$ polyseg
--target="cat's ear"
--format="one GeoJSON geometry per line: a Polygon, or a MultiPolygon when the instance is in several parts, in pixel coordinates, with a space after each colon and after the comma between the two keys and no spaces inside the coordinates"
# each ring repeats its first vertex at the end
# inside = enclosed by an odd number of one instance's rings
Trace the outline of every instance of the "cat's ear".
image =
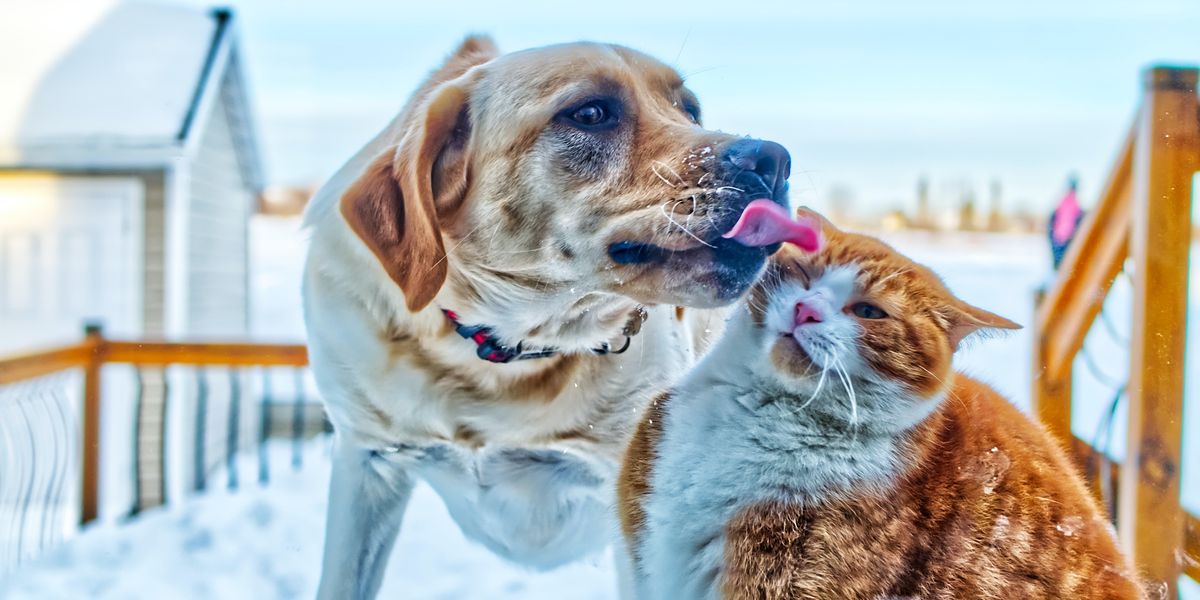
{"type": "Polygon", "coordinates": [[[806,219],[819,224],[822,230],[827,233],[832,231],[834,232],[839,231],[836,226],[823,215],[816,211],[805,206],[801,206],[795,210],[795,218],[802,221],[806,219]]]}
{"type": "Polygon", "coordinates": [[[1022,329],[1021,325],[1003,317],[963,302],[958,302],[950,307],[948,316],[949,326],[947,332],[952,350],[956,351],[964,338],[980,330],[997,329],[1011,330],[1022,329]]]}

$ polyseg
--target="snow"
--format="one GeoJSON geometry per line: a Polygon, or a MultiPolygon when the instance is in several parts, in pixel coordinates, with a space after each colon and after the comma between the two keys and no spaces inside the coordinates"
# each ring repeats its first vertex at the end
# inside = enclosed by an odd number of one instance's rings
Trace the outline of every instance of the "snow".
{"type": "MultiPolygon", "coordinates": [[[[285,599],[314,597],[317,589],[329,467],[326,441],[321,440],[307,447],[304,465],[299,471],[280,470],[268,486],[235,492],[218,491],[191,502],[149,512],[127,524],[108,523],[87,530],[72,542],[17,570],[0,588],[0,598],[49,600],[85,598],[123,600],[198,599],[285,599]]],[[[506,563],[463,537],[432,490],[423,484],[416,489],[385,578],[381,597],[424,599],[480,598],[500,600],[533,599],[598,600],[616,597],[611,556],[606,554],[547,573],[534,573],[506,563]]],[[[282,444],[272,448],[273,465],[287,465],[289,447],[282,444]]]]}
{"type": "MultiPolygon", "coordinates": [[[[304,467],[297,471],[278,471],[268,486],[235,492],[217,491],[191,502],[149,512],[127,524],[110,523],[87,529],[82,535],[0,581],[0,600],[64,600],[82,598],[125,600],[195,599],[256,600],[314,598],[318,582],[326,487],[329,475],[326,439],[307,446],[304,467]]],[[[614,563],[608,553],[546,573],[533,572],[508,564],[463,537],[432,490],[421,484],[415,491],[397,544],[389,563],[380,598],[526,600],[612,600],[616,599],[614,563]]],[[[272,448],[274,465],[286,465],[288,448],[282,444],[272,448]]],[[[1184,600],[1200,600],[1200,586],[1185,580],[1184,600]]]]}
{"type": "MultiPolygon", "coordinates": [[[[217,492],[145,514],[132,522],[99,524],[33,563],[25,564],[0,584],[0,599],[78,598],[310,598],[318,582],[328,468],[326,441],[309,445],[303,469],[296,472],[279,469],[288,459],[275,458],[273,478],[267,487],[248,486],[236,493],[217,492]]],[[[887,240],[914,258],[933,266],[962,299],[1027,325],[1023,331],[970,343],[956,359],[958,367],[994,385],[1017,405],[1028,410],[1030,400],[1033,296],[1049,275],[1048,254],[1040,236],[955,235],[938,237],[917,233],[888,234],[887,240]]],[[[548,573],[533,573],[506,563],[463,537],[429,487],[417,488],[385,579],[382,597],[524,599],[615,599],[612,557],[606,554],[548,573]]],[[[252,240],[255,335],[272,339],[297,339],[303,330],[298,293],[305,239],[294,219],[259,218],[251,224],[252,240]]],[[[1118,334],[1098,325],[1086,343],[1103,373],[1124,381],[1128,356],[1120,338],[1127,335],[1130,302],[1128,286],[1120,282],[1105,306],[1118,334]]],[[[1075,433],[1091,440],[1114,391],[1077,363],[1075,433]]],[[[1195,467],[1185,467],[1183,502],[1195,513],[1200,505],[1200,478],[1195,467]]],[[[1185,422],[1200,420],[1199,388],[1188,384],[1185,422]]],[[[1185,465],[1200,465],[1200,446],[1185,436],[1185,465]]],[[[1185,579],[1183,598],[1200,600],[1200,586],[1185,579]]],[[[1189,352],[1187,371],[1200,376],[1200,357],[1189,352]]],[[[1123,438],[1124,416],[1120,413],[1113,427],[1115,442],[1123,438]]],[[[1189,339],[1200,339],[1200,318],[1189,322],[1189,339]]],[[[1200,290],[1192,290],[1192,309],[1200,309],[1200,290]]],[[[1123,445],[1114,442],[1112,455],[1121,456],[1123,445]]]]}

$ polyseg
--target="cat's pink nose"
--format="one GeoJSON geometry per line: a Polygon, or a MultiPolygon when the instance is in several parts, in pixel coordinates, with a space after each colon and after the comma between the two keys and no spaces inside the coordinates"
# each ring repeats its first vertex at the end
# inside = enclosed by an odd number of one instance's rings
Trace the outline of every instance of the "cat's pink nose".
{"type": "Polygon", "coordinates": [[[804,302],[798,302],[795,307],[794,321],[796,326],[823,322],[823,318],[821,312],[811,305],[804,302]]]}

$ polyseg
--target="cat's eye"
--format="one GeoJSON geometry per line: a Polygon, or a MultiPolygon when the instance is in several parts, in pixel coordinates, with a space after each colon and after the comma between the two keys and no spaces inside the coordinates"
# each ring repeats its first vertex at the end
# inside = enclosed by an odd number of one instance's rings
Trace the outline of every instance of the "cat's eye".
{"type": "Polygon", "coordinates": [[[876,305],[866,302],[858,302],[851,306],[851,312],[856,316],[860,318],[877,320],[887,318],[887,313],[876,305]]]}

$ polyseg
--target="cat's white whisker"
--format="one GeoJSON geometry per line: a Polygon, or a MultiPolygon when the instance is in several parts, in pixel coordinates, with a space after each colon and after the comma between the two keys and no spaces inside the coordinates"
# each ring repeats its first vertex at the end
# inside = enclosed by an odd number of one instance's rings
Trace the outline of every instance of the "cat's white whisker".
{"type": "Polygon", "coordinates": [[[851,411],[850,420],[850,425],[857,431],[858,419],[857,400],[855,390],[848,374],[843,364],[840,359],[835,359],[834,365],[835,371],[839,378],[846,392],[851,411]]]}
{"type": "Polygon", "coordinates": [[[804,402],[800,405],[799,410],[803,410],[817,398],[823,387],[829,368],[828,362],[822,366],[822,370],[816,387],[811,396],[804,402]]]}
{"type": "Polygon", "coordinates": [[[945,384],[945,382],[942,378],[938,376],[922,365],[917,365],[919,368],[927,373],[940,383],[945,384]]]}
{"type": "Polygon", "coordinates": [[[873,285],[878,286],[896,277],[912,271],[912,268],[910,267],[893,273],[881,279],[873,285]]]}

